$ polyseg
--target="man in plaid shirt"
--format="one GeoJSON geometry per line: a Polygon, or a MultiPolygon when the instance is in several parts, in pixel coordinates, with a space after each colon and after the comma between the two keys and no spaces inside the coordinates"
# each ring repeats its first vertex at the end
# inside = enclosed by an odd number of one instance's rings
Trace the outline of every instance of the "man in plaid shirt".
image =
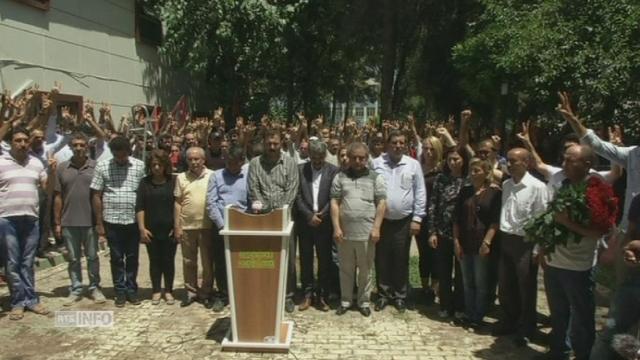
{"type": "Polygon", "coordinates": [[[139,242],[139,234],[135,216],[136,194],[139,184],[145,173],[144,163],[130,156],[131,152],[129,141],[124,137],[120,136],[113,139],[109,144],[113,159],[102,161],[97,164],[90,188],[93,190],[92,203],[96,219],[96,229],[100,242],[104,242],[106,237],[110,250],[111,272],[116,294],[115,305],[121,308],[128,299],[134,305],[140,304],[137,294],[137,285],[136,280],[138,268],[139,242]]]}

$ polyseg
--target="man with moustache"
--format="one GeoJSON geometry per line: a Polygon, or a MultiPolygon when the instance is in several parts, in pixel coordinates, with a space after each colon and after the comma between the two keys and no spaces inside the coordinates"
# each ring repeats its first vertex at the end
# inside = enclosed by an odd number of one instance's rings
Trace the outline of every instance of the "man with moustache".
{"type": "Polygon", "coordinates": [[[127,300],[134,305],[141,304],[138,294],[137,279],[139,250],[139,230],[136,222],[135,209],[137,192],[140,182],[145,175],[145,166],[143,162],[131,156],[131,146],[128,139],[123,136],[118,136],[110,141],[109,147],[114,158],[97,163],[90,187],[93,192],[92,197],[92,205],[95,216],[97,234],[100,242],[108,241],[110,252],[111,273],[115,292],[115,305],[122,308],[127,300]]]}
{"type": "MultiPolygon", "coordinates": [[[[270,211],[287,205],[291,208],[297,195],[299,184],[299,173],[295,160],[281,151],[282,141],[280,132],[276,130],[268,130],[264,137],[264,153],[252,159],[249,166],[249,200],[252,211],[257,212],[270,211]]],[[[296,257],[296,245],[295,236],[291,236],[290,240],[287,291],[285,306],[286,312],[293,312],[295,308],[293,298],[296,287],[295,261],[296,257]]]]}
{"type": "Polygon", "coordinates": [[[54,179],[54,232],[57,238],[63,239],[68,255],[68,270],[71,282],[70,293],[64,305],[69,306],[80,300],[82,296],[82,291],[81,248],[83,248],[87,261],[87,270],[89,278],[89,292],[96,303],[105,303],[105,298],[100,288],[100,279],[98,249],[98,238],[95,233],[93,213],[91,203],[90,185],[95,171],[96,162],[88,158],[88,141],[85,135],[81,133],[77,133],[72,136],[69,145],[73,152],[72,158],[58,166],[54,179]]]}
{"type": "MultiPolygon", "coordinates": [[[[50,312],[41,303],[35,290],[34,265],[34,259],[39,245],[39,206],[38,189],[46,188],[47,182],[47,173],[41,161],[34,156],[29,154],[30,134],[26,129],[16,128],[12,130],[11,141],[11,150],[0,157],[0,204],[0,227],[4,232],[3,250],[6,255],[6,270],[10,293],[10,304],[11,310],[8,317],[12,320],[19,320],[23,318],[25,309],[44,316],[50,312]]],[[[49,159],[49,170],[55,170],[55,160],[49,159]]]]}
{"type": "Polygon", "coordinates": [[[330,189],[333,178],[338,172],[337,167],[326,162],[327,145],[319,140],[312,140],[309,146],[310,162],[299,165],[300,189],[296,199],[297,225],[300,236],[300,261],[302,288],[304,292],[304,300],[298,309],[303,311],[309,308],[313,301],[319,310],[328,311],[329,307],[327,303],[333,279],[332,252],[332,229],[330,215],[330,189]],[[314,247],[318,260],[317,288],[315,288],[314,269],[314,247]]]}
{"type": "Polygon", "coordinates": [[[422,219],[426,214],[426,190],[421,167],[418,161],[404,154],[406,150],[406,136],[398,130],[392,130],[388,136],[387,143],[387,153],[373,160],[373,170],[385,178],[387,195],[385,216],[381,228],[381,239],[376,245],[376,270],[378,282],[378,298],[374,310],[379,311],[385,308],[389,302],[393,301],[395,307],[401,313],[405,312],[408,289],[409,267],[409,254],[411,238],[419,233],[422,219]]]}

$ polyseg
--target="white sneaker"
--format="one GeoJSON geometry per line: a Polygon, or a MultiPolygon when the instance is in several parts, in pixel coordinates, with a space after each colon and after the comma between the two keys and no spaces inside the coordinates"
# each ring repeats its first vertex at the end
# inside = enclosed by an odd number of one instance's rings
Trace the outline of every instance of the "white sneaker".
{"type": "Polygon", "coordinates": [[[463,312],[455,312],[454,317],[459,320],[465,319],[466,317],[465,313],[463,312]]]}
{"type": "Polygon", "coordinates": [[[444,310],[442,310],[438,312],[438,316],[443,319],[448,318],[449,316],[449,315],[448,311],[444,310]]]}
{"type": "Polygon", "coordinates": [[[100,304],[105,303],[106,299],[102,292],[99,288],[95,288],[92,292],[91,295],[95,303],[100,304]]]}
{"type": "Polygon", "coordinates": [[[71,306],[82,299],[82,295],[70,294],[69,295],[65,300],[63,304],[65,307],[71,306]]]}

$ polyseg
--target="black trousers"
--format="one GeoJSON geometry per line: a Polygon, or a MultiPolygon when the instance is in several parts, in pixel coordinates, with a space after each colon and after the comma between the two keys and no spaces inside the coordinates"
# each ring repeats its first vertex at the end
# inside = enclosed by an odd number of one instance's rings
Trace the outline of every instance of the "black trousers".
{"type": "Polygon", "coordinates": [[[331,279],[332,257],[331,249],[333,240],[331,223],[326,219],[317,227],[312,227],[306,224],[299,224],[299,239],[300,261],[301,279],[302,287],[305,297],[309,297],[315,294],[326,298],[331,291],[331,279]],[[314,255],[317,255],[318,260],[317,285],[314,275],[314,255]]]}
{"type": "Polygon", "coordinates": [[[227,274],[225,250],[224,241],[224,237],[219,234],[219,230],[216,229],[213,231],[212,246],[214,265],[214,271],[215,285],[220,295],[224,297],[228,296],[227,274]]]}
{"type": "Polygon", "coordinates": [[[410,227],[412,216],[408,216],[402,219],[396,220],[384,219],[381,227],[380,240],[376,245],[375,261],[378,292],[379,297],[390,299],[406,300],[408,291],[409,265],[409,253],[411,241],[410,232],[410,227]]]}
{"type": "Polygon", "coordinates": [[[416,238],[416,243],[419,255],[419,270],[420,276],[423,282],[428,281],[430,278],[432,282],[437,279],[435,250],[428,243],[428,239],[430,231],[428,228],[426,219],[422,223],[420,231],[416,238]]]}
{"type": "Polygon", "coordinates": [[[112,278],[114,286],[115,293],[119,295],[127,295],[136,294],[138,289],[137,278],[139,259],[139,231],[136,223],[124,225],[120,224],[114,224],[105,222],[104,224],[110,252],[110,261],[112,278]]]}
{"type": "MultiPolygon", "coordinates": [[[[299,231],[300,225],[296,224],[294,228],[293,232],[289,240],[288,269],[286,283],[286,298],[293,300],[295,293],[297,289],[297,277],[296,268],[297,248],[299,231]]],[[[301,220],[296,219],[297,222],[301,220]]]]}
{"type": "Polygon", "coordinates": [[[462,312],[465,308],[462,274],[460,264],[455,257],[453,239],[445,236],[439,236],[435,255],[436,259],[436,267],[439,283],[439,288],[438,286],[440,310],[445,311],[452,315],[456,312],[462,312]]]}
{"type": "Polygon", "coordinates": [[[175,259],[177,244],[173,238],[168,236],[170,229],[162,229],[160,230],[150,229],[153,235],[152,242],[146,245],[147,252],[149,257],[149,269],[153,292],[157,293],[161,291],[161,281],[164,276],[164,288],[166,292],[172,292],[175,273],[175,259]]]}
{"type": "Polygon", "coordinates": [[[505,326],[513,328],[520,336],[530,336],[534,331],[536,327],[537,278],[538,267],[533,258],[532,253],[534,243],[525,242],[523,237],[511,234],[501,233],[501,249],[499,271],[499,300],[504,313],[503,320],[505,326]]]}

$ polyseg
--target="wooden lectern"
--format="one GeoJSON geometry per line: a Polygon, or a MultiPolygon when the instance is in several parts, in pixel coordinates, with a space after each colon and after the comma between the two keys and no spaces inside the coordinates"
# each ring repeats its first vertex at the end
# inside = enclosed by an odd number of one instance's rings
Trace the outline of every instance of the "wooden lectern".
{"type": "Polygon", "coordinates": [[[225,208],[225,227],[219,233],[224,236],[229,295],[231,311],[231,329],[222,343],[222,351],[271,352],[288,352],[292,338],[293,326],[292,322],[283,320],[288,262],[289,240],[293,227],[288,206],[265,214],[249,214],[230,205],[225,208]]]}

